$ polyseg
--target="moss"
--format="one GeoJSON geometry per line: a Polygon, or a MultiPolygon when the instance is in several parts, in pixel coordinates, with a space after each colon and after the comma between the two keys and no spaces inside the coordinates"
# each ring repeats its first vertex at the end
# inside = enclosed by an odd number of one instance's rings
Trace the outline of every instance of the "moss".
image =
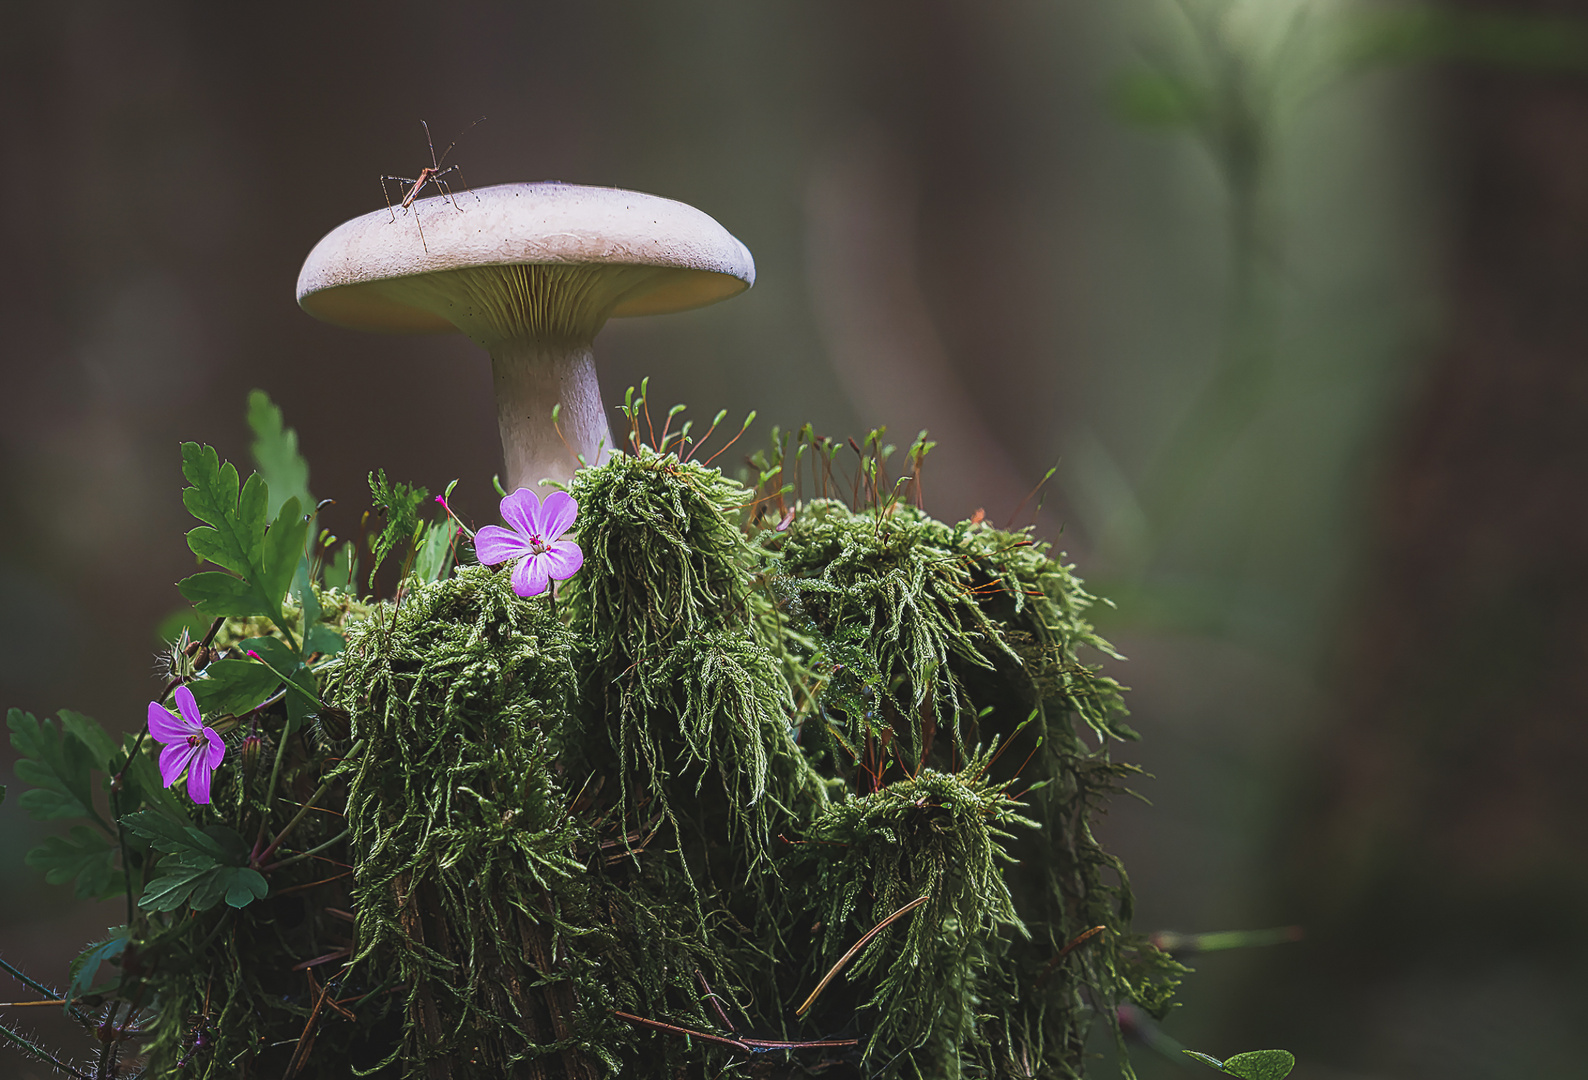
{"type": "Polygon", "coordinates": [[[333,703],[349,712],[362,754],[346,763],[348,841],[357,858],[354,879],[358,942],[352,964],[365,966],[372,981],[399,988],[404,1036],[391,1052],[410,1076],[437,1062],[445,1075],[514,1076],[513,1065],[573,1046],[571,989],[551,972],[561,884],[580,873],[566,799],[556,768],[555,741],[567,727],[575,682],[570,634],[545,604],[525,604],[512,593],[506,576],[475,566],[451,579],[418,588],[395,607],[378,610],[355,628],[328,691],[333,703]]]}

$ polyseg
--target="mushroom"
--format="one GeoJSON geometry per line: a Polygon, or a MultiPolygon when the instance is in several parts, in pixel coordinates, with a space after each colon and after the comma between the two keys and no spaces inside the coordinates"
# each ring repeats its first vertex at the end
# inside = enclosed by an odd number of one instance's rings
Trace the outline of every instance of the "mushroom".
{"type": "Polygon", "coordinates": [[[297,281],[297,302],[316,318],[348,328],[395,333],[463,332],[489,351],[508,491],[524,485],[546,495],[545,480],[566,483],[579,463],[600,464],[613,446],[595,372],[593,339],[609,317],[667,313],[704,306],[740,293],[754,283],[754,264],[748,249],[706,213],[672,200],[630,191],[547,182],[498,185],[476,190],[458,206],[443,196],[417,201],[404,213],[425,214],[424,242],[413,224],[382,209],[348,221],[324,236],[307,257],[297,281]]]}

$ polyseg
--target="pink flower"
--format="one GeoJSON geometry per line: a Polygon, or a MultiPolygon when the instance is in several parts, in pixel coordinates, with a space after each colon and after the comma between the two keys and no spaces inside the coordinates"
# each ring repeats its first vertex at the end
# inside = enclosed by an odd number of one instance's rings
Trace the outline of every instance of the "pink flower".
{"type": "Polygon", "coordinates": [[[487,525],[479,529],[474,538],[476,554],[481,563],[492,566],[518,559],[512,571],[512,588],[521,597],[533,597],[547,590],[550,579],[565,580],[578,571],[583,563],[583,553],[575,541],[559,539],[575,520],[578,510],[577,502],[565,492],[555,491],[548,495],[543,505],[532,489],[520,488],[500,501],[500,513],[511,529],[487,525]]]}
{"type": "Polygon", "coordinates": [[[148,712],[148,729],[154,739],[166,745],[160,755],[159,766],[164,786],[170,788],[186,770],[188,776],[187,793],[196,804],[210,803],[211,774],[224,758],[225,745],[218,733],[204,724],[193,695],[186,686],[178,686],[174,693],[180,717],[156,702],[150,702],[148,712]]]}

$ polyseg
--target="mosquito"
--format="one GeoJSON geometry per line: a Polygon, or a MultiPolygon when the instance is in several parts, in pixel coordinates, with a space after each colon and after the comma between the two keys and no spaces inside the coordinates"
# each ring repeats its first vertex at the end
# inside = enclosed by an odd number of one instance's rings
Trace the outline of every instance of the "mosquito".
{"type": "MultiPolygon", "coordinates": [[[[383,196],[392,214],[392,222],[396,221],[395,208],[391,202],[387,182],[396,182],[405,187],[399,187],[400,192],[406,190],[399,205],[404,209],[409,209],[427,185],[434,185],[445,201],[449,202],[455,209],[459,209],[448,184],[443,178],[454,173],[458,173],[458,180],[462,179],[458,164],[443,167],[447,157],[464,134],[486,118],[480,117],[466,127],[437,159],[427,122],[421,120],[432,159],[432,166],[422,168],[418,177],[412,178],[384,175],[380,177],[383,196]]],[[[416,210],[415,219],[424,249],[429,251],[416,210]]]]}

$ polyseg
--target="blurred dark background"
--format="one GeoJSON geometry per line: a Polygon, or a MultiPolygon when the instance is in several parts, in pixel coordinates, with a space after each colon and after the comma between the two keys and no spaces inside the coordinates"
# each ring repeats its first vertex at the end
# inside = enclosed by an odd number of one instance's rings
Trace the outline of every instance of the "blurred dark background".
{"type": "MultiPolygon", "coordinates": [[[[924,426],[940,441],[925,476],[929,510],[1003,520],[1056,461],[1037,524],[1118,607],[1101,611],[1144,742],[1120,750],[1156,775],[1101,826],[1132,872],[1142,928],[1196,931],[1303,924],[1302,943],[1201,956],[1166,1033],[1215,1056],[1272,1045],[1297,1051],[1300,1078],[1571,1076],[1588,1051],[1588,802],[1577,788],[1588,746],[1588,41],[1583,0],[1429,5],[1309,0],[924,0],[613,3],[7,3],[0,4],[0,327],[0,703],[42,714],[70,706],[123,731],[142,722],[160,621],[182,607],[173,582],[190,571],[176,445],[193,438],[247,461],[246,392],[267,389],[297,430],[333,530],[356,530],[372,468],[437,489],[461,477],[455,506],[488,521],[499,454],[486,358],[463,337],[377,339],[317,324],[292,303],[300,260],[331,226],[382,205],[376,177],[427,165],[421,118],[443,145],[481,114],[452,154],[468,185],[544,178],[635,188],[700,206],[747,243],[757,258],[758,285],[742,298],[694,313],[610,324],[596,345],[608,402],[649,374],[654,402],[761,415],[748,440],[806,422],[840,437],[886,423],[903,446],[924,426]]],[[[52,982],[121,909],[80,904],[21,864],[46,830],[17,811],[17,787],[0,811],[0,954],[52,982]]],[[[5,1015],[68,1040],[41,1008],[5,1015]]],[[[1181,1072],[1143,1048],[1134,1060],[1152,1078],[1181,1072]]],[[[0,1075],[38,1075],[7,1055],[0,1075]]]]}

